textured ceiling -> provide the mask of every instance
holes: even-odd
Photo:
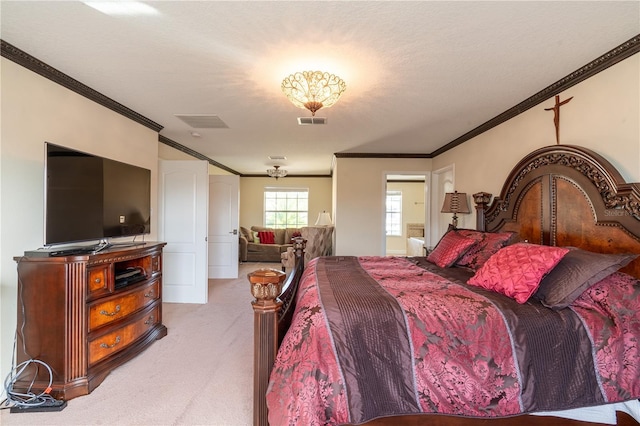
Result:
[[[258,174],[277,162],[294,174],[330,174],[333,153],[431,153],[640,33],[640,1],[590,1],[494,1],[372,1],[282,1],[258,2],[236,1],[168,1],[148,2],[158,13],[146,16],[108,16],[78,1],[4,1],[0,1],[1,39],[163,126],[160,134],[242,174]],[[308,111],[294,107],[279,90],[282,79],[295,71],[317,69],[334,73],[346,80],[347,91],[335,105],[316,114],[329,120],[326,125],[298,126],[297,117],[311,115]],[[214,115],[229,127],[195,129],[175,115]],[[274,162],[269,155],[284,155],[287,160]]]

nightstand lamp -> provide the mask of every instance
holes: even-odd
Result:
[[[455,191],[452,193],[446,193],[441,213],[453,213],[452,227],[457,228],[457,214],[460,213],[466,214],[470,213],[469,206],[467,200],[467,194]]]

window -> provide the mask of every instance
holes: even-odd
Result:
[[[386,196],[386,236],[402,236],[402,191],[387,191]]]
[[[266,227],[275,228],[299,228],[308,225],[308,189],[284,188],[265,188],[264,195],[264,222]]]

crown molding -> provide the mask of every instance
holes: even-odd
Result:
[[[333,154],[338,158],[377,158],[400,159],[416,159],[433,158],[433,154],[425,154],[415,153],[411,154],[403,153],[369,153],[347,152],[340,152]]]
[[[632,38],[571,73],[558,81],[554,83],[518,104],[497,116],[445,145],[432,153],[434,157],[439,155],[509,120],[531,108],[557,95],[575,85],[589,78],[627,58],[632,56],[640,52],[640,33]]]
[[[396,159],[433,158],[513,118],[531,108],[610,67],[627,58],[640,52],[640,33],[632,38],[604,54],[518,104],[429,154],[369,153],[347,152],[334,153],[336,158],[391,158]],[[165,127],[154,122],[119,103],[94,90],[1,39],[0,38],[1,56],[6,58],[116,112],[153,130],[159,132]],[[174,141],[159,135],[159,141],[197,158],[202,159],[217,167],[243,177],[264,177],[260,175],[249,174],[244,175]],[[298,177],[327,177],[320,175],[301,175]]]
[[[639,34],[590,62],[549,86],[504,112],[450,142],[429,154],[393,154],[345,152],[335,153],[336,158],[433,158],[507,121],[579,83],[620,62],[640,52],[640,34]]]
[[[128,118],[157,132],[163,129],[163,126],[149,119],[91,88],[43,62],[12,45],[3,40],[0,40],[0,55],[50,80],[91,100]]]
[[[333,176],[329,174],[324,175],[314,174],[305,175],[299,174],[288,174],[284,177],[279,179],[298,178],[330,178]],[[246,178],[271,178],[271,177],[265,174],[241,174],[241,177]]]
[[[164,144],[174,148],[193,157],[206,161],[210,164],[214,166],[229,172],[235,175],[242,175],[241,173],[234,170],[224,165],[219,163],[212,159],[196,151],[166,137],[162,135],[158,135],[158,141]]]

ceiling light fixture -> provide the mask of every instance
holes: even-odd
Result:
[[[288,174],[287,170],[282,169],[281,170],[279,165],[275,165],[273,169],[267,169],[267,173],[270,177],[274,177],[277,181],[278,178],[284,177]]]
[[[341,78],[333,74],[327,72],[317,71],[305,71],[298,72],[287,77],[282,82],[281,89],[287,97],[296,107],[309,109],[314,117],[315,112],[321,108],[327,108],[333,105],[340,97],[346,89],[346,84]]]
[[[153,7],[138,1],[115,1],[84,1],[83,3],[107,15],[154,15],[159,14],[158,10]]]

